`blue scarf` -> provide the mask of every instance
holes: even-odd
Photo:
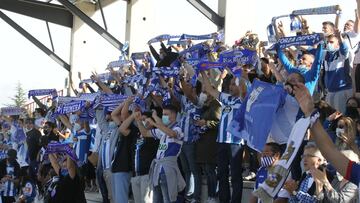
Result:
[[[71,102],[59,105],[56,109],[55,114],[58,115],[64,115],[70,113],[76,112],[82,110],[85,106],[86,102],[84,101],[74,101],[72,102]]]
[[[50,95],[54,96],[52,97],[55,98],[57,97],[57,93],[56,89],[38,89],[34,90],[30,90],[28,93],[28,98],[32,97],[33,96],[37,96]]]
[[[7,116],[16,115],[22,115],[22,114],[24,111],[25,110],[19,107],[4,107],[2,108],[1,109],[1,115]]]
[[[321,7],[315,8],[310,8],[306,9],[296,10],[291,13],[294,15],[315,15],[332,14],[337,14],[338,10],[336,9],[338,8],[336,5],[334,6]]]
[[[278,40],[277,44],[275,44],[268,49],[269,50],[275,50],[278,45],[280,49],[283,49],[292,46],[311,46],[316,44],[322,41],[323,40],[322,36],[318,33],[314,33],[316,34],[305,35],[288,37],[285,37]]]
[[[210,33],[212,34],[198,35],[193,35],[185,34],[181,35],[180,40],[189,40],[187,39],[194,40],[204,40],[213,39],[217,37],[217,33]]]
[[[167,40],[175,38],[179,38],[180,37],[179,35],[175,35],[163,34],[164,35],[160,35],[154,38],[149,40],[148,43],[151,44],[156,42],[160,42],[162,40]]]
[[[131,62],[127,60],[121,60],[117,61],[113,61],[108,64],[108,67],[113,68],[117,67],[130,66],[131,64]]]
[[[258,58],[256,51],[253,51],[246,49],[242,50],[236,50],[224,51],[220,53],[219,61],[223,63],[228,67],[233,67],[239,64],[241,65],[245,65],[250,64],[254,66],[256,65]]]

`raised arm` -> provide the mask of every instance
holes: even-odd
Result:
[[[145,127],[142,121],[141,116],[142,116],[140,112],[135,112],[134,115],[134,117],[138,126],[138,128],[140,132],[143,137],[152,137],[152,136],[149,130],[145,128]],[[147,125],[151,125],[153,123],[148,123],[153,121],[149,118],[145,120],[147,123]]]
[[[67,116],[63,115],[59,115],[59,118],[62,123],[67,127],[65,128],[72,129],[73,126],[72,125],[69,120]]]
[[[284,53],[277,44],[276,48],[276,52],[277,50],[278,57],[280,61],[283,65],[285,69],[289,74],[291,71],[294,67],[294,66],[288,59]]]
[[[346,177],[347,167],[350,160],[344,156],[340,151],[336,149],[336,147],[323,127],[320,121],[316,120],[312,127],[310,129],[312,135],[314,139],[322,154],[323,154],[327,161],[329,161],[342,176]],[[299,83],[294,86],[294,90],[295,96],[300,106],[306,117],[309,117],[314,111],[314,104],[311,96],[309,92],[306,88],[304,84]]]
[[[128,136],[130,134],[130,130],[129,128],[131,124],[134,120],[135,116],[135,112],[133,113],[125,120],[122,123],[119,128],[120,133],[125,136]]]
[[[317,48],[317,50],[315,58],[311,68],[309,72],[310,72],[311,76],[311,78],[315,78],[320,74],[321,64],[323,56],[323,45],[324,44],[320,43]]]
[[[354,31],[355,33],[359,33],[360,31],[360,24],[359,19],[360,21],[359,17],[360,19],[360,0],[357,0],[357,9],[355,11],[355,16]]]
[[[65,155],[67,156],[67,167],[69,174],[70,178],[73,179],[75,178],[76,174],[76,166],[74,162],[70,157],[69,155]]]
[[[112,120],[118,125],[120,125],[123,120],[125,120],[121,117],[121,113],[123,108],[125,104],[125,102],[122,102],[116,109],[112,111],[111,116]]]
[[[106,85],[97,77],[95,73],[93,73],[93,76],[92,74],[91,79],[95,80],[97,85],[106,93],[111,94],[113,94],[112,90]]]
[[[207,75],[204,71],[201,71],[201,73],[203,80],[203,84],[206,91],[207,92],[212,96],[217,99],[219,98],[220,92],[216,89],[212,87],[209,79]]]
[[[47,106],[42,103],[36,96],[32,96],[32,98],[37,105],[42,109],[46,111],[47,110]]]
[[[56,155],[54,154],[49,154],[48,156],[52,167],[58,176],[60,175],[60,170],[61,168],[58,162],[57,163]]]

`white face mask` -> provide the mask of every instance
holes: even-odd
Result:
[[[80,117],[76,114],[71,114],[69,118],[69,120],[71,124],[75,124],[75,123],[79,118]]]
[[[200,93],[199,98],[199,104],[202,105],[204,104],[207,99],[207,95],[204,93]]]
[[[342,135],[343,133],[344,135],[344,129],[338,128],[336,128],[336,135],[337,137],[341,137]]]
[[[117,125],[114,121],[110,121],[112,122],[109,122],[109,128],[113,129],[117,127]]]
[[[76,133],[78,131],[81,130],[81,125],[77,123],[75,123],[73,128]]]

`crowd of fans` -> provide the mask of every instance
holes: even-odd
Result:
[[[78,88],[72,87],[76,97],[62,97],[54,95],[50,103],[41,104],[36,90],[29,94],[39,106],[32,115],[1,115],[0,152],[1,202],[33,202],[39,198],[46,202],[86,202],[85,192],[100,192],[104,203],[127,203],[131,197],[137,203],[201,202],[203,178],[207,184],[207,203],[225,203],[254,202],[261,201],[255,193],[246,200],[242,199],[243,180],[255,180],[255,190],[264,183],[274,166],[282,157],[287,148],[288,139],[294,125],[300,118],[310,118],[309,130],[292,164],[291,171],[281,189],[273,199],[274,202],[359,202],[360,169],[358,164],[360,152],[360,89],[359,16],[357,12],[355,20],[348,20],[341,31],[331,20],[322,23],[323,39],[311,46],[294,46],[283,49],[277,42],[272,50],[267,50],[264,42],[260,41],[255,33],[248,32],[231,47],[226,46],[222,41],[220,32],[205,36],[182,36],[180,41],[172,41],[173,36],[163,35],[149,41],[150,52],[132,54],[132,58],[122,58],[117,65],[110,65],[106,74],[93,73],[90,79],[82,80]],[[260,149],[252,147],[253,142],[233,133],[228,129],[242,107],[251,108],[253,85],[260,81],[271,87],[281,87],[284,91],[284,101],[276,110],[275,116],[267,118],[266,122],[254,122],[255,128],[264,129],[266,144]],[[222,61],[223,54],[231,52],[252,53],[251,60],[235,61],[235,65]],[[313,34],[305,17],[297,16],[301,23],[297,36]],[[276,39],[286,37],[283,24],[279,22],[276,27]],[[265,101],[259,103],[257,112],[266,116],[267,98],[261,98]],[[153,47],[153,43],[161,43],[160,53]],[[356,1],[360,12],[360,0]],[[163,44],[167,39],[170,46]],[[198,39],[203,42],[194,44]]]

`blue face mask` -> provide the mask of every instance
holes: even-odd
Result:
[[[334,52],[338,50],[338,49],[335,48],[332,44],[328,43],[327,44],[327,48],[326,46],[327,51],[332,52]]]
[[[61,172],[60,172],[62,176],[65,176],[69,174],[68,170],[66,169],[61,169]]]
[[[301,64],[301,65],[298,66],[298,71],[299,69],[300,73],[306,73],[308,70],[306,65]]]
[[[163,115],[162,118],[162,122],[166,125],[170,124],[169,116],[165,115]]]

